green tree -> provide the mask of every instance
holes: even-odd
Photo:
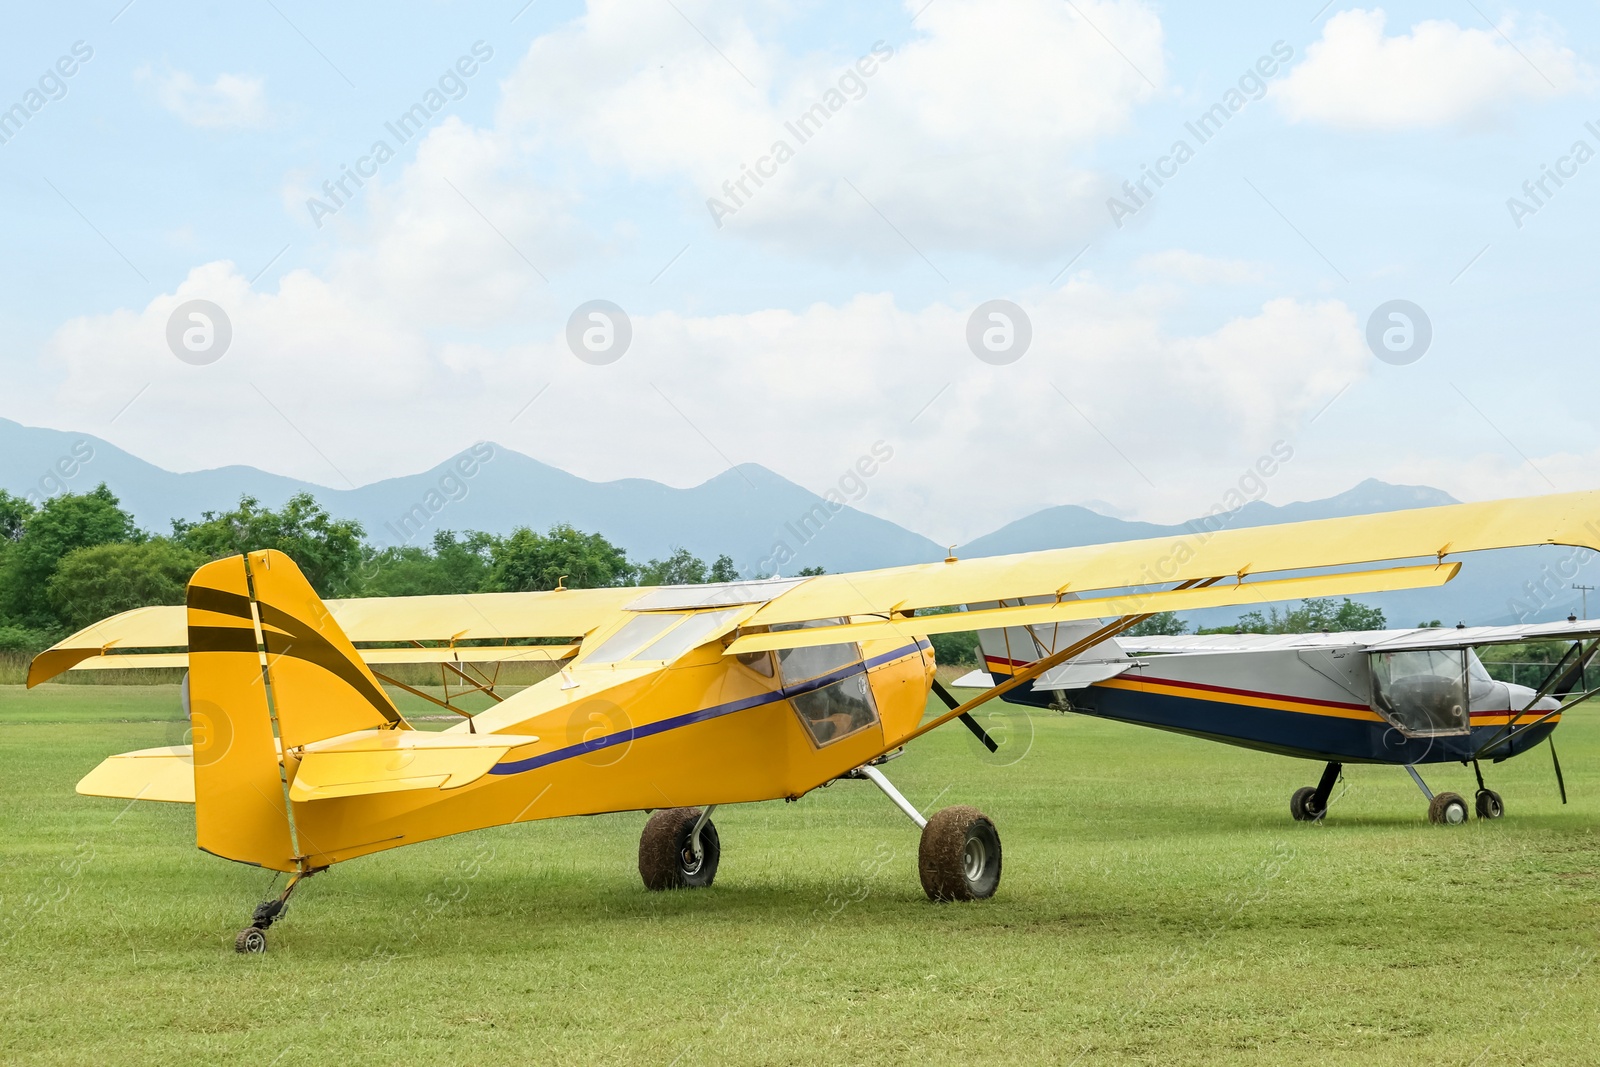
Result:
[[[1387,625],[1385,614],[1381,609],[1362,604],[1345,597],[1334,616],[1333,632],[1342,632],[1384,629]]]
[[[183,604],[187,580],[205,561],[204,557],[162,538],[138,542],[112,543],[77,549],[64,556],[48,584],[47,595],[57,617],[76,630],[122,611],[145,606]]]
[[[255,550],[274,549],[284,552],[296,563],[320,597],[336,597],[352,593],[359,580],[359,568],[363,558],[363,528],[359,522],[333,519],[310,493],[298,493],[278,511],[262,507],[256,498],[243,496],[235,509],[224,513],[206,511],[198,522],[173,520],[173,541],[212,560]]]
[[[551,590],[563,577],[568,588],[591,588],[629,584],[635,572],[623,551],[599,534],[584,533],[567,524],[558,524],[542,536],[524,526],[490,546],[490,571],[487,588],[497,591]]]
[[[732,558],[725,554],[720,554],[711,566],[707,581],[715,583],[734,582],[741,579]]]
[[[479,592],[489,589],[493,552],[500,539],[486,533],[471,531],[459,537],[454,531],[436,531],[430,550],[417,546],[392,547],[377,551],[370,550],[361,568],[359,590],[360,596],[400,596],[453,594]]]
[[[1240,616],[1239,625],[1244,632],[1279,634],[1373,630],[1386,628],[1386,620],[1382,610],[1345,598],[1336,609],[1330,598],[1313,598],[1302,601],[1300,607],[1286,611],[1271,606],[1267,614],[1255,610]]]
[[[818,566],[802,567],[796,574],[800,577],[820,576],[827,573],[824,567]]]
[[[20,540],[27,520],[36,510],[35,506],[24,497],[14,496],[4,490],[0,490],[0,553],[4,552],[6,545]]]
[[[1124,632],[1129,637],[1139,637],[1165,635],[1179,635],[1188,633],[1188,624],[1171,611],[1154,613]]]
[[[66,622],[53,611],[46,590],[62,558],[74,550],[104,544],[135,541],[143,538],[131,515],[120,508],[118,500],[103,483],[87,494],[59,494],[22,520],[22,534],[6,549],[0,573],[0,618],[13,625],[42,629],[58,628]]]
[[[640,568],[639,583],[647,586],[701,584],[707,581],[707,569],[704,561],[693,555],[686,548],[678,547],[666,560],[652,559]]]
[[[978,633],[970,631],[962,632],[930,635],[929,639],[933,647],[936,664],[952,666],[979,666],[981,662]]]

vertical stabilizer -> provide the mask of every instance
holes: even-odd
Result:
[[[205,565],[191,578],[187,592],[190,709],[193,745],[197,845],[204,850],[229,859],[284,871],[296,870],[295,852],[279,755],[265,685],[244,557],[234,556]]]

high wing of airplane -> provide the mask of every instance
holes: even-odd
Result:
[[[302,880],[335,864],[386,849],[489,826],[579,814],[649,810],[638,853],[640,877],[651,890],[710,885],[721,857],[712,811],[717,805],[794,798],[839,779],[870,780],[921,829],[918,875],[934,900],[979,899],[994,894],[1001,876],[1001,839],[993,821],[971,806],[953,806],[925,817],[894,788],[880,768],[911,741],[954,719],[983,736],[970,710],[1060,667],[1101,673],[1116,665],[1074,663],[1152,613],[1443,585],[1475,551],[1543,543],[1600,548],[1600,493],[1582,493],[1193,535],[798,579],[696,586],[321,602],[287,555],[260,550],[207,563],[189,581],[186,606],[125,612],[74,635],[34,659],[30,686],[71,670],[183,665],[194,744],[111,756],[78,785],[84,794],[194,802],[197,845],[206,852],[290,874],[282,896],[262,903],[235,942],[240,951],[264,951],[266,933]],[[558,658],[559,672],[510,696],[483,711],[442,732],[412,729],[382,686],[385,664],[423,661],[472,679],[478,666],[515,657]],[[1009,678],[962,704],[935,682],[929,634],[980,629],[1035,635],[1047,628],[1077,635],[1014,663]],[[926,716],[931,691],[948,709]]]

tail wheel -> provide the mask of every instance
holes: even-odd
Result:
[[[980,811],[967,805],[941,809],[929,819],[922,832],[919,850],[919,871],[922,885],[928,897],[935,901],[962,901],[988,898],[995,894],[1000,880],[1002,863],[1001,844],[995,824]]]
[[[1435,795],[1430,803],[1428,815],[1430,822],[1439,825],[1459,825],[1465,823],[1468,817],[1468,810],[1465,800],[1458,794],[1451,792],[1444,792]]]
[[[1504,813],[1503,801],[1499,794],[1493,790],[1483,789],[1477,793],[1475,800],[1476,815],[1481,819],[1500,819]]]
[[[703,813],[698,807],[657,810],[648,820],[640,839],[638,865],[640,874],[646,888],[653,891],[711,886],[716,874],[720,857],[720,843],[714,824],[708,819],[700,830],[698,851],[693,846],[693,829]]]
[[[244,929],[237,934],[235,942],[235,951],[242,954],[256,954],[265,953],[267,946],[267,942],[264,930],[253,926]]]
[[[1315,821],[1320,819],[1326,814],[1325,809],[1318,805],[1316,801],[1316,788],[1308,786],[1296,790],[1290,800],[1290,810],[1293,817],[1296,821]]]

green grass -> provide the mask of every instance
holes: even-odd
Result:
[[[1399,769],[1354,767],[1326,825],[1292,824],[1286,797],[1317,774],[1312,765],[1114,724],[1039,714],[1010,720],[1015,764],[985,762],[958,725],[933,733],[887,770],[916,804],[974,803],[995,818],[1006,845],[1004,883],[993,901],[961,906],[928,904],[915,879],[916,831],[868,783],[842,782],[796,802],[724,808],[715,815],[725,852],[716,886],[708,891],[649,895],[634,870],[640,813],[530,824],[410,847],[343,865],[307,884],[262,957],[236,957],[230,940],[269,885],[267,874],[198,853],[188,807],[76,797],[72,784],[105,754],[164,743],[178,731],[172,687],[0,689],[0,1061],[10,1064],[405,1063],[864,1063],[1431,1064],[1592,1063],[1600,1016],[1594,978],[1600,917],[1600,723],[1574,715],[1559,733],[1573,804],[1560,806],[1544,751],[1492,768],[1490,781],[1507,798],[1507,818],[1448,830],[1426,824],[1420,796]],[[1471,794],[1470,770],[1434,767],[1431,784]]]

